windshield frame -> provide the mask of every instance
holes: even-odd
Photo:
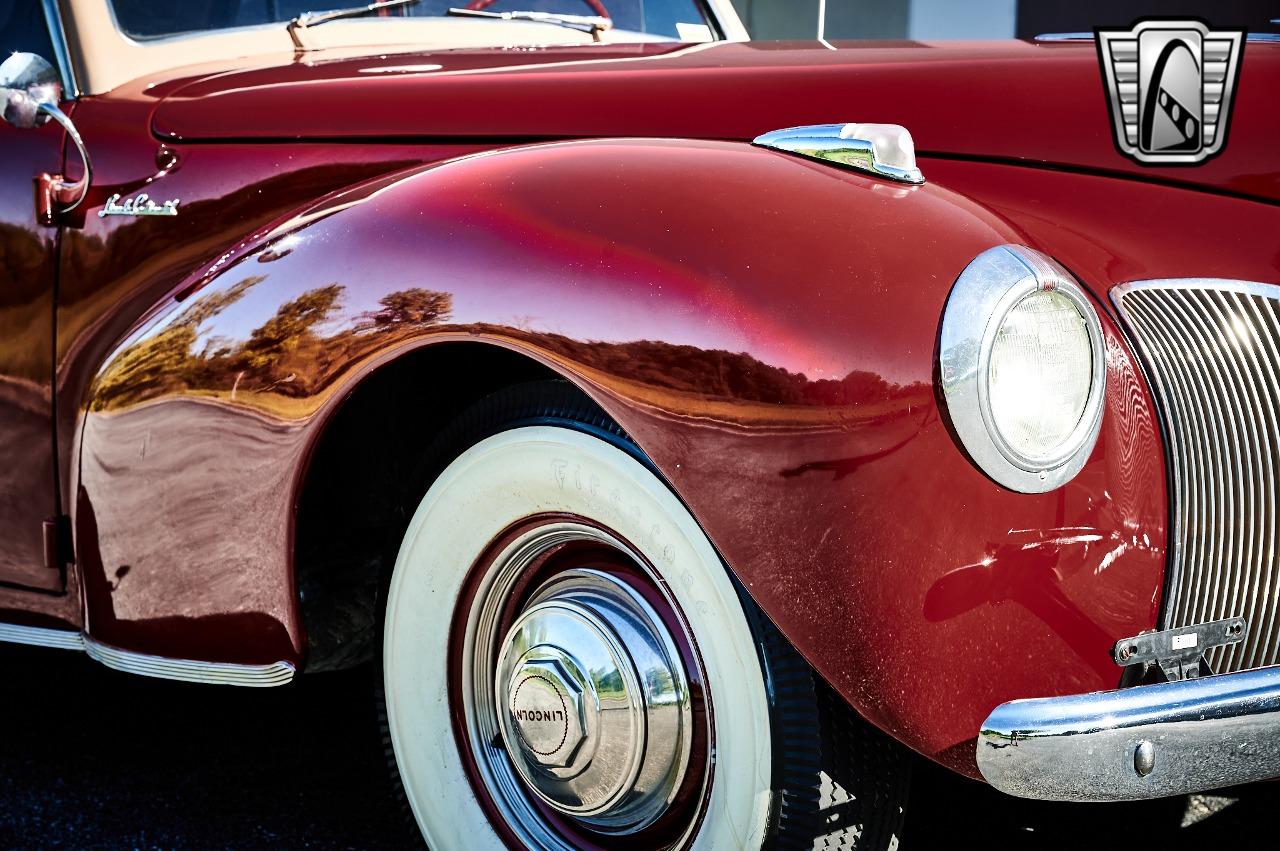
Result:
[[[44,0],[60,7],[70,56],[69,75],[77,81],[79,94],[102,94],[130,81],[176,68],[245,57],[295,52],[295,48],[284,22],[134,40],[118,26],[110,0]],[[534,22],[481,20],[449,17],[405,17],[390,26],[383,20],[363,18],[338,19],[307,31],[316,48],[304,55],[319,59],[329,52],[346,55],[362,52],[418,52],[432,50],[497,47],[514,44],[533,46],[578,46],[652,42],[695,44],[665,37],[614,29],[606,32],[598,43],[586,32]],[[711,41],[745,41],[749,37],[729,0],[694,0],[708,19]]]

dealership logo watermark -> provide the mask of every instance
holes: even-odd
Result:
[[[1225,145],[1234,90],[1238,77],[1245,33],[1243,29],[1211,30],[1203,23],[1195,20],[1144,20],[1127,30],[1097,28],[1095,35],[1118,149],[1137,162],[1152,165],[1198,164],[1221,152]]]

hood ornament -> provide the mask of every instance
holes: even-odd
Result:
[[[177,216],[180,199],[173,199],[165,201],[161,204],[156,204],[145,192],[120,202],[121,195],[117,193],[109,197],[98,214],[101,219],[110,216]]]
[[[753,144],[843,166],[908,184],[922,184],[925,179],[916,164],[914,143],[908,129],[895,124],[849,123],[801,126],[773,131],[754,138]]]

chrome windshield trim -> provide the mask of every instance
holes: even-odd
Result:
[[[1000,791],[1026,798],[1084,802],[1135,800],[1193,793],[1280,776],[1280,668],[1270,667],[1232,674],[1063,697],[1016,700],[997,706],[983,725],[976,744],[977,764],[984,778]]]
[[[71,99],[80,97],[81,93],[70,57],[65,29],[63,25],[61,11],[56,0],[42,0],[42,8],[53,46],[55,63],[59,70],[63,85],[64,97]]]

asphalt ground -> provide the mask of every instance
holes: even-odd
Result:
[[[312,676],[280,689],[241,689],[165,682],[116,673],[72,652],[4,646],[0,656],[0,848],[217,849],[377,849],[398,847],[398,813],[383,791],[381,750],[372,713],[368,670]],[[1068,805],[1015,800],[921,762],[917,769],[901,848],[1086,849],[1146,847],[1169,851],[1185,849],[1274,847],[1274,819],[1280,805],[1280,784],[1259,784],[1208,797],[1128,804]]]

